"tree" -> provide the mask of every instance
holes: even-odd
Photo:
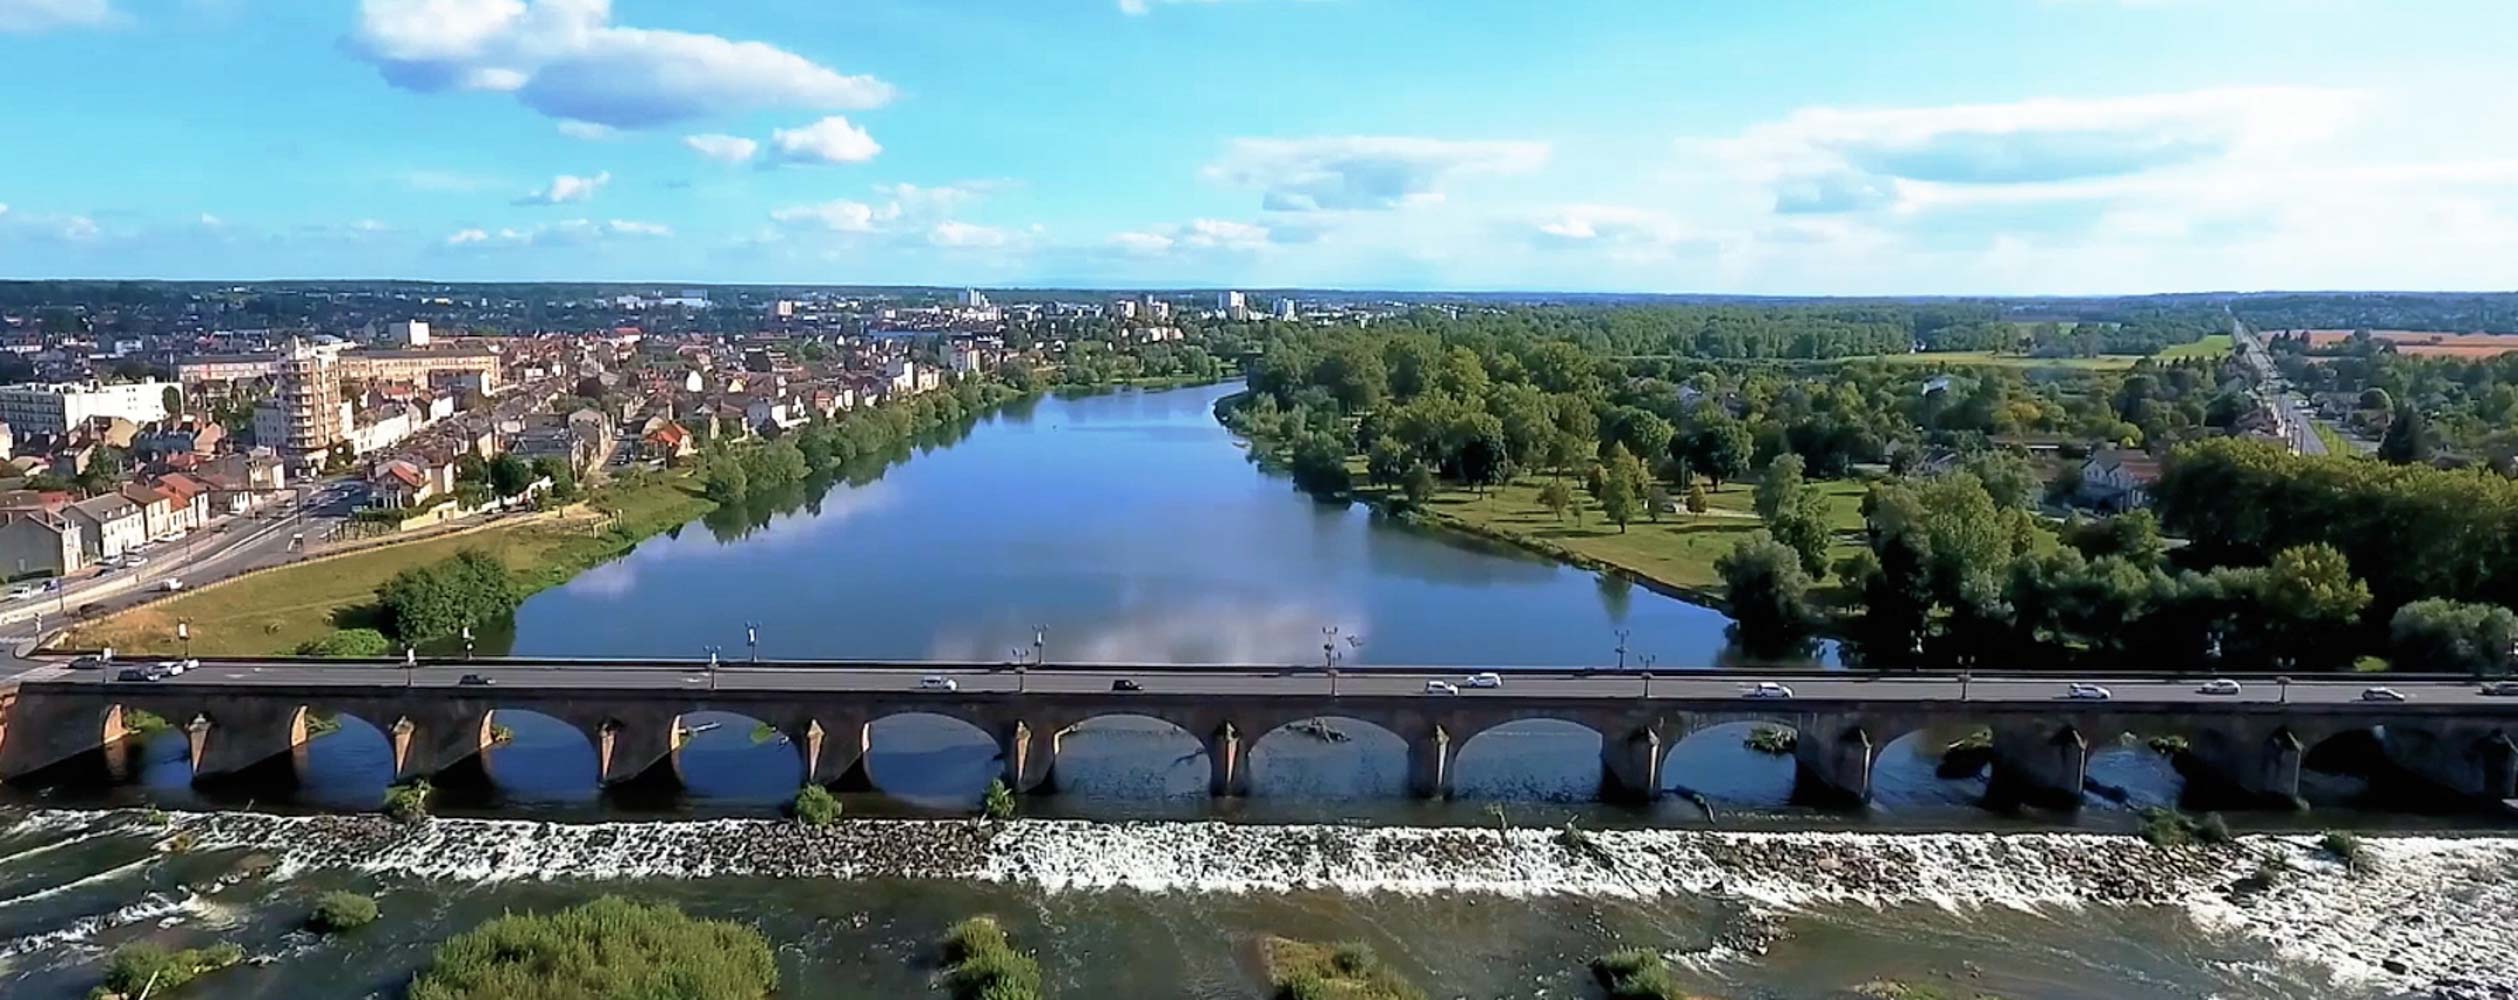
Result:
[[[1597,492],[1605,516],[1618,525],[1621,534],[1625,533],[1627,526],[1636,515],[1642,502],[1641,487],[1644,476],[1639,461],[1621,445],[1612,445]]]
[[[2075,520],[2064,525],[2061,535],[2063,541],[2090,559],[2113,555],[2145,568],[2164,565],[2167,548],[2156,517],[2150,510],[2136,510],[2111,517],[2092,521]]]
[[[1963,468],[1977,477],[1988,493],[1998,505],[2009,508],[2027,509],[2034,506],[2040,485],[2035,470],[2023,456],[2010,450],[1981,452],[1963,462]]]
[[[1575,500],[1570,486],[1561,479],[1552,479],[1541,487],[1538,498],[1541,505],[1552,513],[1560,522],[1564,520],[1569,510],[1573,507]]]
[[[1322,433],[1305,435],[1295,446],[1289,462],[1289,471],[1297,487],[1316,496],[1326,498],[1343,495],[1352,488],[1351,476],[1346,466],[1346,448],[1336,436]]]
[[[1685,503],[1686,509],[1692,514],[1704,514],[1709,510],[1710,506],[1709,498],[1702,483],[1693,483],[1689,485]]]
[[[704,495],[723,506],[738,503],[747,495],[749,488],[749,477],[740,461],[729,455],[720,453],[709,456],[701,472]]]
[[[553,502],[565,503],[575,500],[579,496],[575,473],[566,461],[555,457],[544,457],[535,460],[532,469],[536,477],[549,480],[551,484],[548,495]]]
[[[2497,676],[2508,673],[2518,655],[2518,614],[2499,606],[2427,598],[2403,605],[2390,620],[2391,660],[2402,669]]]
[[[2432,460],[2435,450],[2434,436],[2423,413],[2408,402],[2398,405],[2377,450],[2378,458],[2397,465],[2427,464]]]
[[[1747,471],[1755,448],[1752,437],[1745,425],[1727,416],[1717,416],[1699,425],[1690,435],[1687,459],[1691,468],[1711,481],[1717,490],[1724,481],[1738,478]]]
[[[486,484],[488,480],[488,465],[477,453],[467,452],[458,457],[456,464],[456,479],[458,483],[477,483]]]
[[[511,498],[524,492],[535,481],[531,468],[525,461],[512,454],[503,453],[488,463],[488,481],[498,497]]]
[[[410,644],[455,633],[464,627],[483,624],[513,612],[523,597],[506,568],[496,557],[477,549],[466,549],[445,562],[403,570],[379,589],[378,595],[388,630],[401,642]]]
[[[1401,483],[1403,492],[1412,505],[1421,507],[1432,499],[1438,488],[1437,479],[1430,467],[1420,462],[1412,465],[1406,470]]]
[[[1802,490],[1804,481],[1804,460],[1797,453],[1783,452],[1771,460],[1755,490],[1753,507],[1760,518],[1771,524],[1779,514]]]
[[[1765,520],[1774,540],[1794,550],[1805,573],[1814,578],[1826,569],[1826,553],[1830,539],[1826,523],[1824,497],[1816,487],[1804,485],[1795,489],[1791,495],[1780,503],[1774,515]]]
[[[1803,637],[1814,616],[1806,595],[1811,582],[1797,553],[1761,531],[1717,559],[1715,569],[1724,581],[1726,606],[1734,620],[1735,637],[1744,648],[1764,654],[1788,648]]]
[[[161,401],[164,409],[170,416],[179,415],[183,412],[183,394],[180,388],[176,386],[168,386],[161,392]]]
[[[1407,448],[1393,438],[1382,436],[1371,442],[1367,452],[1366,473],[1368,481],[1378,485],[1400,485],[1411,469],[1419,464]]]
[[[1649,518],[1657,524],[1660,513],[1671,507],[1672,498],[1666,486],[1657,479],[1649,479],[1646,484],[1644,499]]]

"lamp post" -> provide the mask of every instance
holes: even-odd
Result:
[[[2279,702],[2287,705],[2287,692],[2292,681],[2288,675],[2282,675],[2275,678],[2276,683],[2279,690]]]
[[[757,666],[759,662],[758,647],[758,622],[747,622],[746,629],[746,640],[751,664]]]
[[[464,657],[466,661],[472,660],[474,656],[475,637],[471,626],[467,624],[461,628],[461,637],[464,644]]]
[[[1335,626],[1324,626],[1321,631],[1324,636],[1322,647],[1324,654],[1324,669],[1330,681],[1330,693],[1333,698],[1338,695],[1338,652],[1336,646],[1336,640],[1340,630]]]
[[[1969,700],[1972,671],[1962,669],[1959,674],[1959,678],[1961,685],[1961,702]]]
[[[407,690],[414,686],[417,664],[415,647],[406,645],[404,662],[405,686]]]
[[[189,661],[192,657],[190,645],[191,637],[188,619],[178,621],[177,630],[177,635],[184,648],[184,658]]]
[[[1651,696],[1652,668],[1657,660],[1657,655],[1648,653],[1639,657],[1642,670],[1643,697],[1648,700]]]
[[[721,646],[712,644],[706,647],[709,656],[707,667],[709,682],[709,690],[714,693],[718,688],[718,672],[720,661]]]

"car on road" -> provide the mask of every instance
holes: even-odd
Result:
[[[1764,681],[1755,683],[1743,692],[1744,697],[1755,699],[1789,699],[1795,696],[1791,688],[1778,682]]]
[[[2410,700],[2406,694],[2389,687],[2377,686],[2366,688],[2361,692],[2360,699],[2364,701],[2375,702],[2404,702]]]
[[[116,681],[133,682],[145,682],[157,680],[157,675],[149,669],[136,668],[125,668],[116,675]]]
[[[1481,672],[1469,675],[1466,681],[1468,687],[1480,689],[1500,689],[1503,685],[1503,681],[1499,673],[1493,672]]]
[[[493,679],[485,675],[474,673],[468,673],[461,676],[458,682],[458,686],[488,686],[495,683]]]
[[[159,589],[168,592],[175,592],[183,590],[185,586],[184,580],[170,577],[160,581]]]
[[[1113,680],[1110,689],[1114,692],[1140,692],[1144,689],[1139,681],[1129,678],[1121,678]]]
[[[11,589],[7,596],[7,600],[20,600],[34,597],[44,592],[45,588],[35,584],[22,584]]]
[[[2112,692],[2104,686],[2088,683],[2076,683],[2068,684],[2066,698],[2073,700],[2087,700],[2104,701],[2112,699]]]
[[[99,656],[89,655],[75,658],[68,663],[69,668],[77,670],[102,669],[106,666],[106,661]]]
[[[2498,696],[2503,697],[2518,696],[2518,681],[2505,680],[2485,683],[2479,688],[2479,693],[2488,696]]]
[[[958,691],[958,683],[955,679],[939,675],[928,675],[922,677],[918,684],[919,690],[936,691]]]
[[[2235,696],[2243,691],[2242,685],[2237,680],[2226,678],[2217,678],[2203,682],[2196,690],[2199,694],[2219,696]]]
[[[1461,692],[1458,686],[1450,682],[1432,678],[1425,683],[1425,693],[1431,695],[1457,695]]]
[[[180,676],[190,668],[185,660],[168,660],[156,664],[155,669],[165,676]]]
[[[76,611],[75,616],[83,618],[91,616],[102,609],[102,605],[96,601],[82,604]]]

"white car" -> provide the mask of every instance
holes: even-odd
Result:
[[[2407,695],[2389,687],[2379,686],[2364,689],[2360,696],[2361,700],[2372,702],[2404,702],[2410,700]]]
[[[2242,685],[2237,680],[2225,678],[2216,678],[2202,683],[2196,690],[2198,694],[2221,696],[2235,696],[2243,691]]]
[[[181,578],[170,578],[162,580],[158,587],[165,592],[175,592],[184,589],[185,585]]]
[[[920,690],[939,691],[958,691],[958,683],[955,679],[939,675],[928,675],[921,678],[918,685]]]
[[[2518,681],[2505,680],[2486,683],[2481,686],[2478,692],[2483,695],[2500,697],[2518,696]]]
[[[181,676],[188,668],[186,661],[180,660],[170,660],[161,662],[155,665],[154,669],[163,676]]]
[[[12,588],[8,594],[8,600],[20,600],[33,597],[43,592],[43,588],[37,585],[27,584]]]
[[[2100,685],[2087,683],[2073,683],[2067,686],[2066,698],[2074,700],[2085,700],[2104,701],[2112,699],[2112,691]]]
[[[1788,699],[1794,697],[1794,692],[1786,685],[1776,682],[1758,682],[1744,692],[1744,697],[1756,699]]]
[[[1446,681],[1436,679],[1427,681],[1425,685],[1425,693],[1431,695],[1456,695],[1460,694],[1460,688],[1456,685]]]
[[[1480,689],[1497,689],[1503,687],[1503,681],[1499,673],[1493,672],[1480,672],[1469,676],[1466,681],[1468,687]]]

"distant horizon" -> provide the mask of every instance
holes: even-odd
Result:
[[[332,0],[286,5],[164,0],[0,0],[0,96],[17,156],[0,176],[0,275],[240,281],[232,274],[432,275],[419,281],[592,282],[581,275],[672,275],[671,283],[974,287],[1390,289],[1465,294],[2003,298],[2207,294],[2163,289],[2518,288],[2518,101],[2518,65],[2505,58],[2518,10],[2505,0],[2177,0],[1920,0],[1897,4],[1636,3],[1617,0],[1042,0],[1026,4],[781,0],[709,5],[636,0]]]

